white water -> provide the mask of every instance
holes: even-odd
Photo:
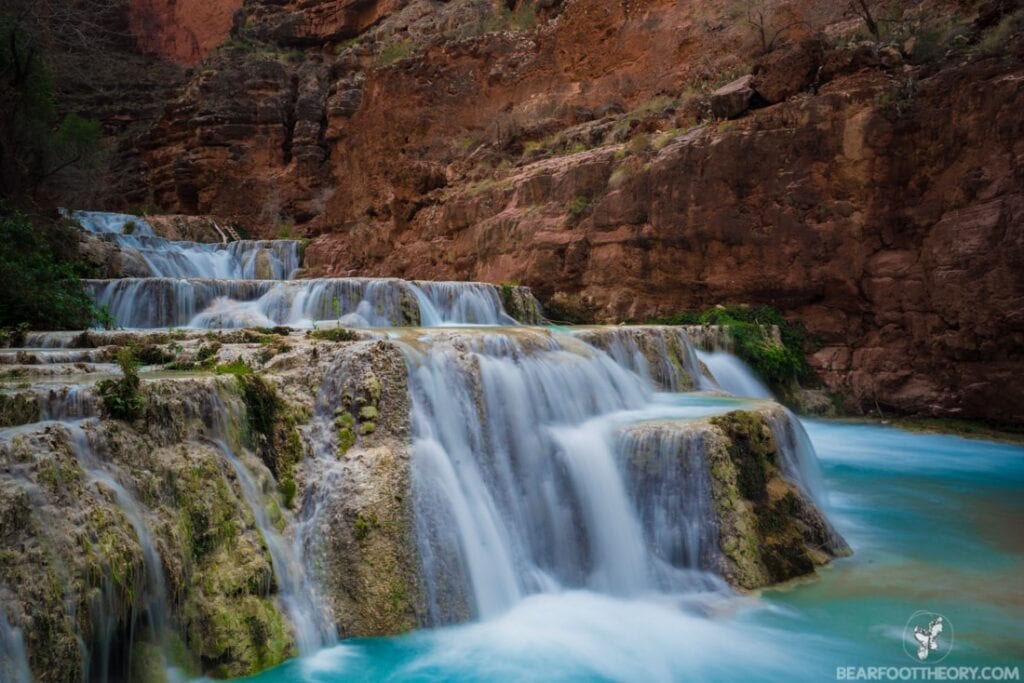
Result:
[[[634,596],[654,592],[686,593],[727,588],[713,573],[717,551],[707,475],[699,443],[685,442],[688,437],[629,432],[646,421],[696,417],[702,413],[654,392],[651,382],[619,365],[612,357],[569,336],[554,337],[534,332],[519,334],[432,335],[422,346],[406,346],[413,403],[414,458],[413,472],[418,541],[431,623],[447,623],[466,610],[480,618],[494,618],[531,594],[579,588],[616,596]],[[796,451],[784,456],[791,465],[783,473],[818,493],[818,482],[801,479],[813,468],[804,461],[814,453]],[[778,439],[784,451],[799,445],[793,435]],[[796,433],[787,414],[774,428]],[[633,461],[647,457],[654,465],[636,466]]]
[[[697,351],[697,357],[711,372],[718,386],[723,390],[740,397],[772,399],[773,395],[770,390],[742,360],[730,353],[723,351],[715,351],[711,352]]]
[[[31,683],[32,678],[28,663],[27,654],[22,630],[12,625],[4,613],[0,610],[0,681],[7,683]]]
[[[97,456],[81,422],[62,422],[69,434],[72,450],[79,464],[94,483],[113,491],[118,507],[134,530],[143,555],[145,570],[145,597],[141,602],[145,609],[150,635],[158,645],[161,641],[166,622],[167,596],[163,566],[152,536],[146,524],[141,507],[134,496],[120,484]],[[99,665],[99,680],[106,681],[110,679],[110,660],[114,654],[111,649],[113,630],[116,625],[112,615],[113,607],[109,593],[109,586],[105,586],[103,599],[98,605],[94,604],[92,618],[100,635],[92,656],[88,661],[90,669]],[[132,639],[137,623],[134,615],[129,626]],[[126,668],[131,671],[130,663]]]
[[[85,230],[118,245],[129,265],[128,272],[144,276],[105,280],[85,280],[85,286],[99,306],[107,308],[119,328],[136,329],[166,327],[223,328],[289,326],[303,328],[334,324],[352,327],[368,327],[468,325],[516,325],[516,321],[504,311],[498,288],[491,284],[454,282],[412,282],[389,278],[349,278],[292,280],[300,266],[300,244],[295,240],[241,241],[219,244],[167,240],[156,236],[150,224],[134,216],[96,212],[77,212],[72,214]]]
[[[310,654],[337,637],[332,627],[322,619],[320,610],[315,603],[316,591],[307,576],[293,545],[287,542],[275,527],[267,513],[263,497],[255,479],[240,459],[225,442],[217,440],[215,444],[235,472],[245,500],[254,517],[258,529],[270,553],[274,575],[278,585],[278,595],[282,608],[294,628],[296,641],[300,654]]]

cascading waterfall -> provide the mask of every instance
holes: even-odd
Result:
[[[571,588],[584,588],[626,597],[649,592],[685,593],[728,590],[716,573],[720,559],[708,468],[701,436],[644,421],[694,417],[694,412],[655,400],[655,383],[637,362],[646,356],[618,345],[620,359],[571,336],[525,333],[436,336],[405,347],[413,402],[413,472],[417,533],[431,622],[446,623],[467,612],[484,619],[499,614],[529,594]],[[799,423],[786,412],[772,423],[783,455],[783,474],[809,492],[819,491],[812,452],[801,448]]]
[[[292,624],[300,654],[310,654],[328,642],[333,635],[333,630],[323,618],[315,602],[316,593],[293,546],[275,528],[266,510],[262,495],[255,479],[238,456],[224,441],[216,440],[215,444],[235,472],[246,503],[252,512],[257,526],[270,554],[274,573],[279,589],[279,597],[282,607]]]
[[[134,530],[143,555],[146,582],[143,588],[145,597],[142,602],[149,632],[153,640],[159,643],[164,633],[167,609],[167,592],[162,563],[152,536],[146,524],[141,507],[136,499],[107,469],[94,451],[87,432],[81,422],[62,422],[69,435],[72,451],[81,466],[94,483],[111,490],[122,513]],[[116,611],[111,598],[113,593],[108,581],[92,608],[92,617],[98,637],[94,636],[93,656],[89,661],[90,667],[99,666],[99,680],[106,681],[111,678],[110,664],[114,654],[111,649],[116,621],[112,616]],[[129,624],[129,654],[138,616],[133,614]],[[131,671],[130,660],[125,668]]]
[[[219,244],[173,241],[158,237],[146,221],[131,215],[78,212],[71,214],[87,231],[116,245],[132,265],[126,271],[143,277],[83,281],[89,294],[110,313],[117,326],[130,329],[173,327],[212,328],[269,327],[280,325],[311,329],[319,324],[367,327],[518,324],[504,309],[498,288],[490,284],[454,282],[409,282],[392,278],[348,278],[292,280],[301,266],[300,243],[294,240],[240,241]]]
[[[31,683],[32,677],[29,667],[27,653],[23,636],[21,629],[12,625],[5,614],[0,610],[0,680],[11,683]]]
[[[677,589],[693,583],[668,581],[669,572],[644,533],[636,499],[617,449],[614,428],[650,404],[653,387],[603,352],[568,336],[487,334],[434,340],[424,348],[406,347],[413,401],[414,467],[418,538],[432,621],[445,623],[464,609],[485,618],[513,606],[523,595],[565,587],[587,587],[610,594],[629,595],[670,586]],[[459,586],[468,587],[470,595],[458,595]],[[697,569],[683,564],[677,569]]]
[[[709,352],[697,351],[697,359],[706,366],[713,376],[718,387],[727,392],[737,396],[752,398],[762,398],[769,399],[773,398],[772,392],[741,359],[729,352],[720,350]]]

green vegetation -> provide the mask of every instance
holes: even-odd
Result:
[[[376,60],[376,66],[381,67],[388,66],[413,56],[417,50],[417,46],[415,42],[411,40],[399,40],[386,44],[378,54]]]
[[[129,421],[140,418],[145,407],[145,398],[140,394],[141,381],[138,374],[138,364],[135,357],[130,349],[123,349],[118,353],[117,360],[123,376],[118,379],[106,379],[97,383],[97,390],[104,404],[106,413],[112,418]]]
[[[89,326],[96,315],[90,299],[83,289],[79,279],[83,274],[80,265],[76,263],[77,238],[72,227],[63,222],[50,222],[43,224],[34,224],[22,213],[11,210],[0,204],[0,281],[5,283],[4,297],[0,297],[0,327],[12,329],[22,324],[35,329],[81,329]]]
[[[574,217],[577,218],[581,217],[586,211],[589,206],[590,202],[588,198],[583,196],[577,196],[567,204],[566,208],[569,214]]]
[[[45,58],[46,37],[32,30],[30,11],[0,15],[0,119],[4,122],[0,129],[0,197],[25,197],[33,194],[47,184],[53,185],[74,171],[94,170],[100,158],[101,125],[97,122],[85,119],[73,113],[62,117],[55,102],[53,73]],[[80,185],[81,177],[72,180]]]
[[[701,312],[692,311],[665,318],[650,320],[654,324],[681,325],[718,325],[728,328],[734,347],[734,352],[751,366],[760,377],[777,390],[787,390],[794,383],[807,378],[810,373],[804,351],[806,333],[799,323],[789,322],[777,311],[769,307],[720,306]],[[773,339],[771,330],[773,326],[779,328],[780,340]]]
[[[336,328],[317,329],[309,333],[309,336],[314,339],[335,342],[349,342],[359,340],[359,335],[354,331],[346,328],[338,327]]]
[[[253,369],[243,360],[240,358],[225,364],[220,364],[215,367],[216,374],[229,374],[241,378],[253,374]]]

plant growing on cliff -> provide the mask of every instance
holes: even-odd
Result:
[[[770,307],[728,306],[720,306],[700,312],[691,311],[668,317],[651,320],[655,324],[680,325],[717,325],[727,328],[733,343],[733,351],[754,369],[762,379],[775,389],[785,392],[795,383],[807,378],[810,372],[804,351],[806,333],[801,323],[788,321],[776,310]],[[772,328],[779,329],[779,340],[773,339]]]
[[[97,383],[97,389],[104,405],[105,411],[110,418],[129,421],[140,418],[145,407],[145,398],[140,394],[141,381],[138,374],[138,364],[131,349],[125,348],[117,354],[117,359],[122,375],[119,379],[106,379]]]

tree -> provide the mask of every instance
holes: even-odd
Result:
[[[60,223],[40,220],[33,222],[24,214],[0,203],[0,282],[4,283],[5,291],[0,300],[0,328],[15,328],[22,325],[38,329],[83,329],[90,325],[94,317],[92,302],[83,289],[75,266],[77,239],[73,229]]]
[[[793,9],[784,3],[773,0],[742,0],[734,8],[734,17],[754,30],[759,44],[760,52],[764,54],[773,50],[788,31],[806,23]]]
[[[865,23],[865,26],[876,41],[880,39],[880,30],[877,22],[873,16],[867,0],[850,0],[848,11],[862,19]]]

